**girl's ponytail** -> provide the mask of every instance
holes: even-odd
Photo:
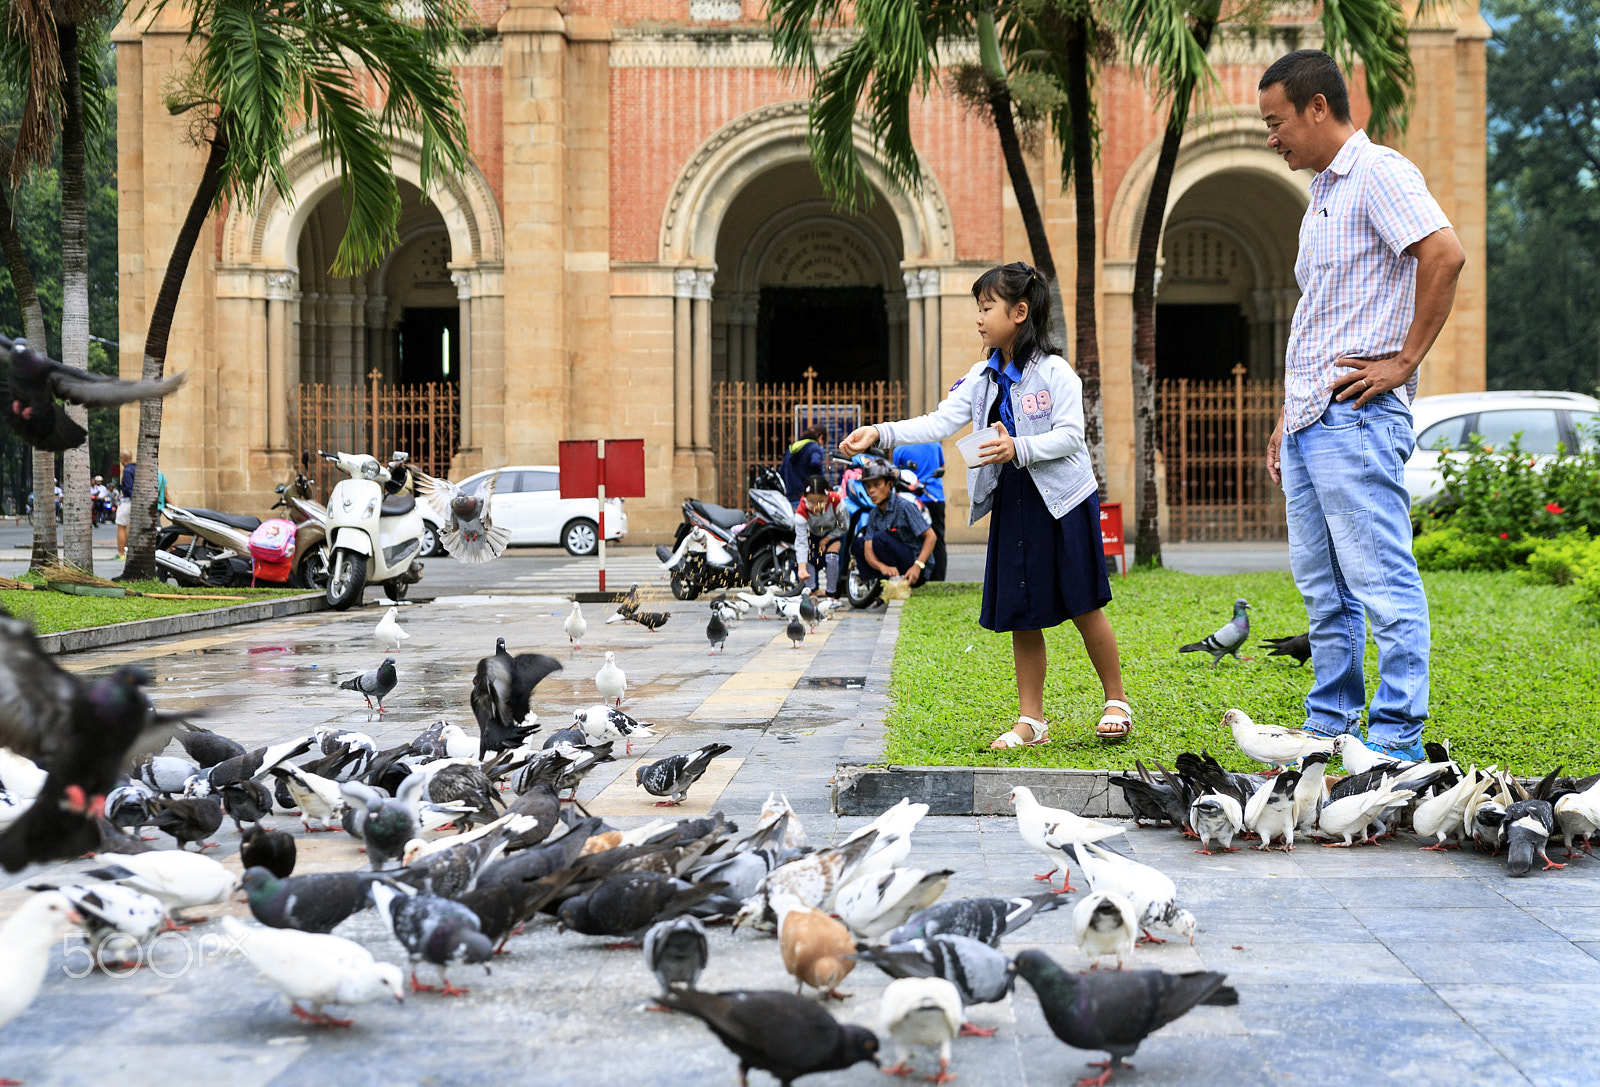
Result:
[[[990,294],[1012,308],[1025,300],[1028,305],[1028,317],[1019,328],[1012,350],[1012,357],[1020,367],[1037,355],[1041,357],[1061,353],[1051,336],[1051,313],[1049,283],[1044,275],[1025,262],[1019,261],[989,269],[974,282],[971,292],[976,300]]]

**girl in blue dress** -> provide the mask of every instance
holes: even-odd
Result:
[[[987,355],[956,383],[937,409],[918,418],[857,428],[840,445],[845,454],[950,438],[963,428],[996,426],[997,436],[980,447],[981,465],[967,471],[972,523],[992,512],[980,624],[995,632],[1011,632],[1019,701],[1018,723],[989,746],[999,749],[1048,743],[1051,731],[1042,705],[1047,656],[1043,630],[1071,621],[1077,628],[1105,692],[1105,710],[1095,730],[1102,741],[1119,742],[1127,737],[1133,720],[1122,683],[1116,637],[1102,609],[1112,599],[1100,536],[1098,490],[1084,438],[1081,382],[1050,338],[1048,284],[1027,263],[1017,262],[985,271],[971,288],[978,307],[977,326]]]

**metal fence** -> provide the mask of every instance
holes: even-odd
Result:
[[[817,384],[814,371],[807,369],[805,382],[790,384],[717,383],[713,390],[712,442],[717,464],[718,502],[736,508],[744,508],[751,466],[776,466],[801,431],[815,424],[828,428],[827,443],[833,448],[849,431],[862,424],[903,417],[906,409],[905,389],[899,381]],[[837,482],[838,471],[833,469],[829,480]]]
[[[427,474],[446,478],[457,446],[459,419],[459,389],[453,384],[385,385],[378,371],[372,371],[364,385],[303,384],[297,387],[293,416],[297,422],[295,447],[299,449],[369,453],[386,463],[393,450],[408,451],[411,462]],[[312,469],[319,495],[326,495],[341,476],[333,466],[318,459]]]
[[[1158,382],[1157,409],[1166,469],[1169,522],[1164,536],[1175,542],[1254,540],[1279,540],[1287,538],[1283,492],[1266,473],[1266,448],[1283,403],[1282,382],[1245,381],[1243,365],[1233,367],[1231,380],[1205,382],[1180,380]]]

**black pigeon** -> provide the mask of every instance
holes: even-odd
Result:
[[[139,837],[125,833],[121,828],[102,815],[94,819],[99,837],[99,844],[92,849],[96,854],[107,853],[126,855],[133,855],[152,851],[152,847],[147,844]]]
[[[598,817],[577,822],[565,835],[555,841],[510,854],[492,862],[479,873],[477,887],[478,891],[516,883],[541,879],[574,864],[586,841],[602,827],[603,823]]]
[[[585,935],[635,939],[656,922],[678,916],[727,885],[720,883],[692,884],[659,872],[627,872],[611,874],[592,890],[562,902],[558,917],[566,927]]]
[[[1031,948],[1016,955],[1014,971],[1032,986],[1049,1025],[1058,1038],[1073,1048],[1108,1052],[1111,1060],[1090,1066],[1104,1068],[1104,1074],[1089,1081],[1103,1086],[1147,1036],[1199,1005],[1230,1006],[1238,1004],[1238,992],[1224,984],[1225,973],[1198,971],[1174,974],[1156,970],[1108,971],[1084,974],[1068,973],[1041,951]]]
[[[706,637],[714,653],[724,647],[729,634],[729,629],[718,608],[713,605],[706,629]]]
[[[698,920],[690,916],[681,916],[676,918],[659,922],[648,930],[643,941],[644,958],[665,992],[679,986],[692,989],[707,964],[709,955],[706,931]]]
[[[241,886],[246,895],[253,917],[265,926],[315,933],[329,933],[347,918],[372,906],[368,887],[377,877],[369,873],[349,872],[332,872],[285,876],[278,876],[264,867],[251,867],[246,870]]]
[[[478,723],[480,735],[480,760],[489,752],[506,750],[521,746],[538,726],[522,724],[530,712],[529,700],[534,689],[549,674],[561,670],[562,666],[555,658],[542,654],[521,654],[514,657],[506,651],[504,638],[498,638],[495,655],[480,659],[472,685],[471,704]]]
[[[806,633],[806,627],[799,618],[795,617],[790,620],[786,628],[786,636],[793,642],[793,647],[798,648],[804,640]]]
[[[1189,802],[1174,785],[1156,779],[1144,766],[1140,760],[1135,761],[1138,776],[1121,775],[1109,778],[1110,784],[1121,789],[1125,800],[1133,813],[1135,823],[1142,825],[1146,822],[1154,824],[1167,823],[1178,828],[1186,825]]]
[[[558,791],[570,790],[572,795],[567,798],[573,800],[577,788],[588,773],[602,763],[615,761],[612,752],[614,740],[591,747],[575,748],[559,747],[541,751],[524,765],[512,782],[512,786],[519,794],[533,787],[540,781],[549,781]]]
[[[88,431],[70,419],[56,401],[57,397],[75,404],[97,407],[113,407],[138,400],[163,398],[177,390],[185,380],[183,372],[156,382],[132,382],[105,375],[98,375],[60,363],[30,349],[24,340],[0,336],[0,351],[9,352],[9,373],[6,384],[0,388],[0,404],[4,405],[7,423],[30,447],[56,453],[83,445]]]
[[[315,742],[308,737],[266,746],[224,760],[210,767],[206,775],[210,788],[217,793],[232,785],[266,776],[272,768],[289,759],[297,757],[310,749]]]
[[[499,801],[498,794],[482,767],[468,764],[455,764],[436,771],[428,781],[428,799],[436,804],[449,804],[455,802],[464,802],[473,805],[474,810],[463,814],[457,821],[465,831],[472,823],[492,823],[499,815],[496,805]]]
[[[205,839],[217,831],[223,820],[223,804],[218,796],[169,799],[155,798],[149,802],[151,814],[150,825],[174,837],[183,849],[191,842],[203,842],[202,851],[216,843],[205,843]]]
[[[1261,644],[1263,648],[1269,648],[1268,657],[1288,656],[1296,659],[1302,667],[1311,658],[1311,650],[1308,633],[1298,635],[1278,638],[1269,638]]]
[[[229,817],[234,821],[236,829],[242,832],[242,825],[246,823],[256,823],[272,813],[274,798],[272,790],[261,781],[248,780],[223,787],[219,792],[224,809]]]
[[[1545,861],[1544,871],[1564,868],[1565,865],[1551,861],[1546,852],[1548,839],[1558,831],[1554,810],[1550,802],[1542,799],[1519,800],[1506,808],[1504,815],[1504,834],[1507,845],[1507,870],[1509,875],[1518,877],[1527,875],[1532,869],[1535,853]]]
[[[500,953],[516,927],[530,920],[580,873],[580,868],[568,867],[539,878],[502,883],[489,887],[479,886],[456,897],[456,901],[470,909],[479,919],[480,930],[488,940],[496,943],[495,953]]]
[[[671,612],[647,612],[635,610],[631,616],[633,620],[653,632],[666,624],[671,617]]]
[[[878,1039],[870,1029],[852,1024],[840,1024],[814,1001],[782,991],[731,991],[715,993],[686,989],[665,992],[660,999],[665,1006],[700,1018],[738,1059],[742,1083],[751,1068],[764,1070],[776,1077],[782,1087],[789,1087],[796,1078],[813,1073],[846,1069],[863,1060],[878,1065]]]
[[[208,769],[229,758],[245,754],[246,749],[235,741],[209,730],[185,723],[181,725],[175,737],[191,759],[202,769]]]
[[[397,675],[394,658],[388,657],[383,660],[378,667],[340,683],[340,689],[357,691],[366,697],[368,706],[372,708],[375,698],[377,708],[380,714],[384,713],[383,699],[393,691],[397,684]]]
[[[493,954],[493,942],[481,932],[478,917],[470,908],[451,900],[423,893],[406,893],[410,890],[375,879],[369,886],[373,901],[395,937],[408,951],[412,964],[412,992],[438,992],[445,996],[461,995],[471,991],[451,985],[446,972],[449,966],[458,963],[487,963]],[[421,984],[414,969],[419,961],[429,962],[438,968],[442,984],[438,987]]]
[[[279,830],[269,830],[258,824],[243,828],[240,852],[240,864],[246,870],[257,867],[266,869],[279,879],[288,878],[293,872],[297,858],[297,846],[292,834]]]
[[[151,679],[143,669],[126,665],[90,684],[56,665],[41,649],[28,623],[0,617],[0,674],[7,680],[0,688],[0,744],[46,768],[47,776],[33,805],[0,836],[0,866],[13,873],[31,862],[74,858],[96,847],[102,835],[94,819],[102,814],[106,794],[117,785],[129,750],[149,745],[159,738],[162,746],[175,724],[155,715],[142,689]]]
[[[999,948],[1002,937],[1015,931],[1039,914],[1059,908],[1065,902],[1051,891],[1029,896],[973,898],[939,903],[917,912],[885,937],[885,944],[896,944],[919,938],[925,939],[942,934],[961,935]]]
[[[686,797],[688,789],[704,774],[713,759],[732,750],[729,744],[713,743],[704,746],[691,753],[673,755],[636,769],[636,782],[651,795],[660,797],[667,796],[668,800],[658,802],[657,806],[670,806],[680,804]]]

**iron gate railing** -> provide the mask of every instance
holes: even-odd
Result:
[[[369,452],[385,464],[394,450],[408,451],[412,463],[427,474],[446,478],[457,446],[459,423],[459,389],[453,384],[385,385],[378,371],[372,371],[364,385],[303,384],[297,387],[293,416],[297,422],[295,449],[355,452]],[[342,474],[324,461],[314,461],[312,471],[319,495],[326,496]]]
[[[1244,380],[1245,366],[1234,366],[1231,380],[1207,381],[1172,380],[1158,383],[1157,408],[1166,473],[1169,520],[1164,537],[1174,542],[1286,539],[1285,505],[1281,489],[1266,473],[1266,448],[1283,404],[1283,383]]]

